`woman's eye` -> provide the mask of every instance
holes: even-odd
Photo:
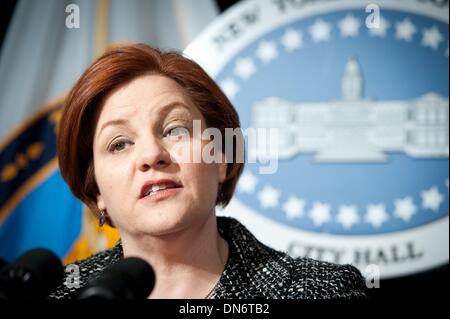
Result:
[[[176,138],[188,137],[190,135],[188,129],[184,127],[177,127],[170,129],[167,134],[167,136],[171,137]]]
[[[109,151],[112,153],[120,152],[121,151],[125,148],[128,143],[127,141],[120,140],[111,144],[109,148]]]

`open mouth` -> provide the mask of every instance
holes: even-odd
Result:
[[[179,188],[181,187],[178,187],[180,186],[160,184],[162,185],[154,185],[145,192],[143,197],[150,196],[154,195],[168,189]]]
[[[159,180],[149,181],[144,184],[141,190],[139,198],[151,197],[156,198],[156,197],[161,198],[169,196],[176,193],[180,187],[182,188],[181,184],[169,179],[161,179]]]

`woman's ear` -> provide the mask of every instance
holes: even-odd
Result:
[[[106,210],[106,207],[103,199],[101,195],[99,195],[101,194],[97,195],[97,206],[100,212],[101,211]]]
[[[227,172],[227,168],[228,164],[224,162],[218,164],[219,166],[219,183],[223,183],[225,181]]]

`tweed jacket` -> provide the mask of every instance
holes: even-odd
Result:
[[[261,243],[251,234],[249,230],[235,219],[227,217],[217,217],[218,230],[221,235],[229,244],[229,254],[227,263],[214,292],[214,299],[256,298],[324,299],[347,298],[368,298],[364,279],[356,268],[350,265],[341,265],[304,258],[293,258],[285,253],[275,250]],[[77,262],[80,270],[80,288],[69,288],[64,284],[65,280],[48,297],[57,299],[74,298],[79,290],[89,281],[97,276],[107,267],[123,257],[122,247],[120,242],[111,249],[96,254],[87,259]]]

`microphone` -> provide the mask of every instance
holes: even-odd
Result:
[[[153,289],[155,282],[155,275],[153,269],[147,262],[140,258],[134,257],[130,257],[120,260],[108,268],[98,277],[89,282],[78,294],[77,299],[146,299]]]
[[[37,248],[29,251],[20,256],[13,262],[3,267],[0,271],[0,299],[45,299],[48,295],[62,280],[64,275],[63,266],[58,256],[49,250],[42,248]]]

